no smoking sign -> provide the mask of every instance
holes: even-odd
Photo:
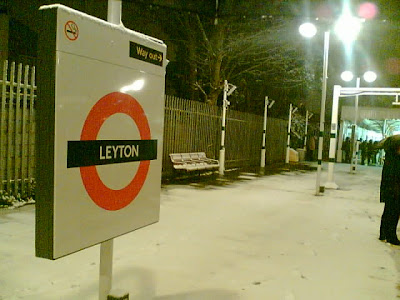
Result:
[[[65,35],[69,40],[73,41],[77,39],[79,35],[79,29],[77,24],[73,21],[69,20],[69,21],[65,23],[64,27],[64,31]]]
[[[146,179],[149,168],[150,160],[157,159],[157,141],[151,139],[150,127],[144,111],[137,100],[130,95],[117,92],[113,92],[101,98],[92,108],[87,117],[82,130],[80,141],[68,141],[68,147],[67,168],[80,167],[81,178],[87,192],[92,200],[99,206],[107,210],[118,210],[123,208],[132,202],[140,191]],[[101,127],[108,118],[117,113],[122,113],[127,115],[132,118],[138,128],[141,140],[96,140]],[[130,162],[139,161],[139,167],[135,176],[127,186],[119,190],[114,190],[107,187],[101,180],[95,165],[112,164]]]

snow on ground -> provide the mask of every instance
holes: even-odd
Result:
[[[129,291],[131,299],[184,300],[212,299],[333,300],[395,299],[399,293],[400,249],[378,241],[378,236],[380,217],[383,207],[379,202],[380,167],[359,166],[357,174],[349,174],[349,164],[336,164],[335,178],[340,190],[326,190],[323,196],[314,196],[316,172],[293,171],[269,176],[258,177],[250,173],[242,174],[237,181],[226,181],[225,185],[197,183],[190,185],[165,185],[162,190],[160,222],[115,239],[113,287]],[[55,261],[34,258],[34,205],[17,209],[0,211],[0,299],[41,299],[98,299],[99,246],[93,247]],[[326,175],[324,170],[322,183]]]

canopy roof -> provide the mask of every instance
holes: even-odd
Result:
[[[400,107],[391,108],[371,107],[358,107],[358,120],[361,121],[365,119],[380,120],[385,120],[400,119]],[[355,116],[355,106],[342,106],[341,119],[344,120],[353,121]]]
[[[400,107],[396,108],[389,108],[367,107],[358,107],[358,120],[357,125],[368,130],[374,131],[378,133],[385,131],[385,134],[400,131]],[[355,115],[355,110],[354,106],[342,106],[342,110],[341,117],[342,121],[347,121],[353,124]]]

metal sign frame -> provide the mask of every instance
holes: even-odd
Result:
[[[334,170],[336,149],[336,145],[338,124],[338,116],[339,98],[342,97],[367,96],[374,95],[393,96],[397,99],[400,94],[400,88],[382,88],[354,87],[342,87],[339,85],[335,85],[333,91],[332,115],[331,120],[330,146],[329,151],[328,174],[327,181],[325,184],[325,188],[332,189],[337,189],[338,187],[334,180]]]
[[[36,256],[51,259],[57,259],[159,221],[162,148],[166,59],[166,45],[161,41],[58,4],[41,7],[42,25],[39,46],[37,124],[36,250]]]

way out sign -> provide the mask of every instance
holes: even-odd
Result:
[[[36,256],[45,258],[56,259],[159,221],[161,173],[166,46],[159,40],[131,31],[59,5],[42,6],[42,28],[39,42],[38,95],[36,119],[37,123]],[[134,57],[132,53],[132,43],[157,55],[157,63]]]

